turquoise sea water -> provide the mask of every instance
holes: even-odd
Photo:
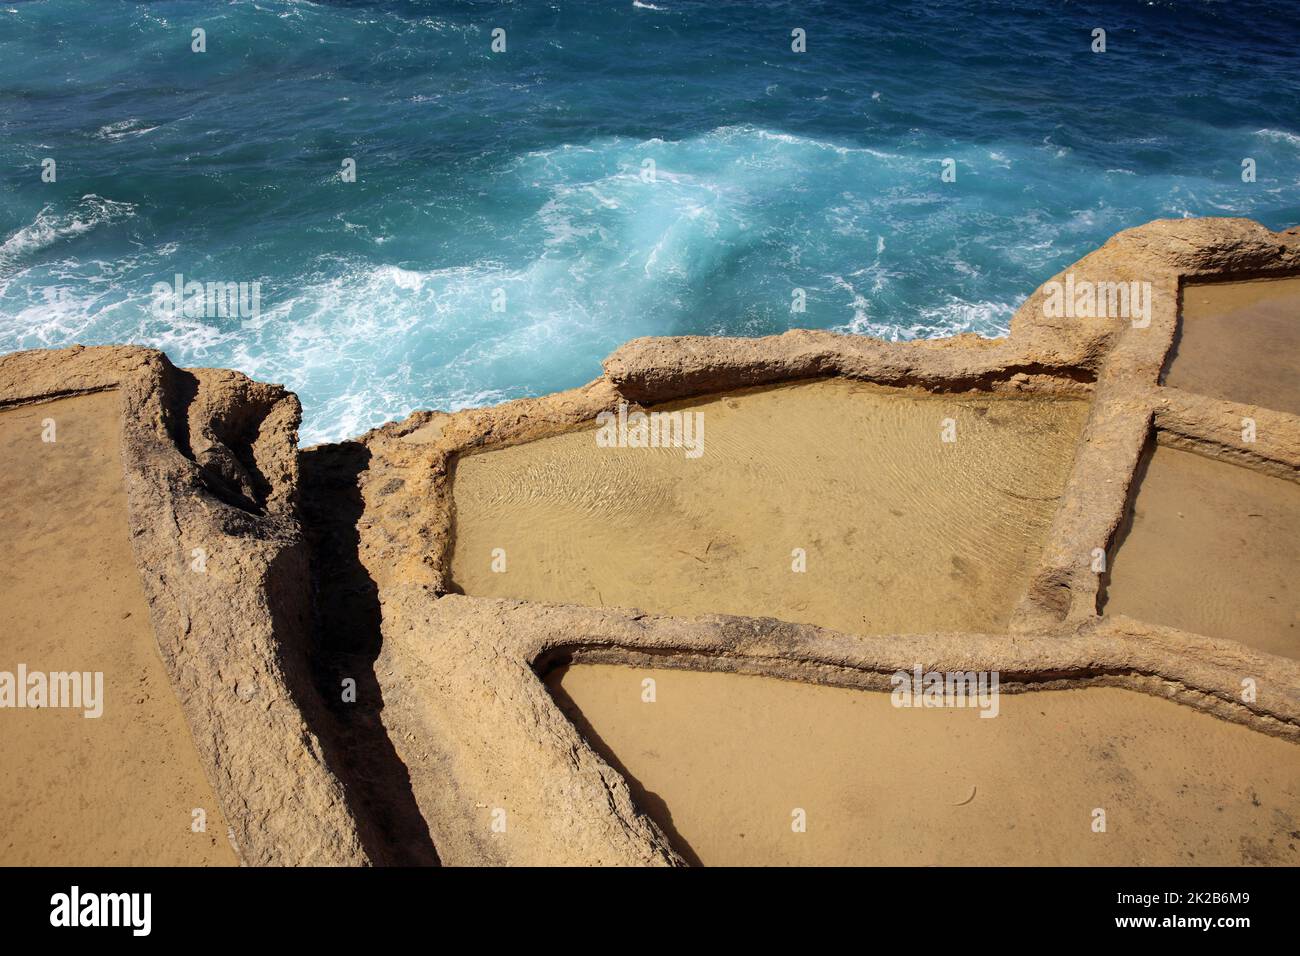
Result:
[[[230,366],[297,390],[305,406],[304,443],[343,437],[421,407],[457,408],[570,387],[597,377],[601,358],[632,336],[696,333],[762,335],[802,326],[911,338],[970,331],[997,335],[1033,287],[1119,230],[1162,216],[1248,215],[1276,229],[1300,222],[1300,10],[1294,2],[880,2],[411,2],[0,0],[0,350],[130,341],[164,348],[177,364]],[[260,313],[252,318],[156,315],[151,289],[178,273],[199,281],[260,282]],[[1092,28],[1107,29],[1107,52],[1090,52]],[[792,288],[807,290],[807,312],[790,312]],[[807,30],[807,53],[791,52],[791,29]],[[957,160],[957,182],[940,182],[943,159]],[[206,30],[207,52],[190,52],[193,28]],[[1256,160],[1257,182],[1241,182],[1242,158]],[[344,157],[357,160],[357,182],[338,176]],[[40,181],[44,158],[57,160],[57,181]],[[490,50],[495,27],[506,30],[506,52]]]

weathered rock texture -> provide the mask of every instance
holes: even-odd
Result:
[[[358,864],[368,861],[339,781],[328,767],[319,741],[303,717],[318,710],[307,674],[307,557],[296,513],[298,399],[290,393],[225,370],[178,370],[156,351],[127,346],[18,353],[0,358],[0,407],[113,389],[121,396],[122,451],[132,540],[160,652],[242,862],[255,865]]]
[[[559,661],[579,660],[721,670],[878,689],[898,669],[998,670],[1006,691],[1110,683],[1162,696],[1300,743],[1300,664],[1239,645],[1124,618],[1099,617],[1094,551],[1112,549],[1144,448],[1153,437],[1293,481],[1300,480],[1300,419],[1282,412],[1212,399],[1160,385],[1175,334],[1183,282],[1300,274],[1300,231],[1273,233],[1246,219],[1158,221],[1120,234],[1052,280],[1151,283],[1151,323],[1138,328],[1126,318],[1047,318],[1041,288],[1015,313],[1009,336],[898,343],[806,330],[763,339],[673,338],[633,340],[606,359],[604,377],[577,390],[456,413],[421,412],[352,441],[308,450],[302,457],[316,599],[315,678],[329,687],[351,674],[362,692],[355,709],[317,706],[306,661],[308,553],[297,517],[296,399],[282,389],[216,370],[177,371],[158,352],[124,348],[17,354],[0,360],[0,402],[30,401],[104,388],[120,388],[132,529],[161,650],[244,859],[251,863],[433,862],[457,864],[682,864],[661,830],[636,808],[626,783],[565,720],[537,676]],[[1028,392],[1089,397],[1092,409],[1042,556],[1006,634],[850,635],[767,619],[650,617],[639,612],[481,599],[448,593],[454,518],[451,492],[457,458],[582,427],[623,400],[647,405],[738,388],[829,375],[944,392]],[[1239,422],[1248,415],[1258,421],[1258,441],[1243,443]],[[207,552],[207,574],[189,570],[195,548]],[[1244,678],[1256,681],[1257,697],[1243,700]],[[327,760],[320,738],[344,750]]]

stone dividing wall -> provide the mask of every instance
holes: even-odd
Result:
[[[959,634],[862,637],[772,620],[713,615],[690,619],[645,615],[632,611],[446,596],[436,602],[412,589],[398,588],[390,597],[402,610],[385,621],[385,647],[377,669],[386,699],[385,720],[411,771],[412,783],[445,862],[461,864],[681,864],[658,827],[636,814],[625,782],[595,755],[551,700],[536,674],[561,661],[689,668],[769,676],[864,689],[889,690],[889,675],[900,669],[1000,671],[1002,692],[1115,685],[1188,704],[1257,730],[1300,741],[1300,664],[1237,645],[1123,619],[1096,621],[1077,632],[1022,636]],[[1238,697],[1241,674],[1257,675],[1260,707],[1242,707]],[[489,832],[489,813],[497,807],[508,809],[509,840]]]

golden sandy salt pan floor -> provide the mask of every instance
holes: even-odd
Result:
[[[1080,402],[932,395],[835,379],[718,397],[686,407],[704,414],[704,453],[692,461],[681,448],[598,448],[594,428],[461,459],[456,468],[454,582],[469,595],[626,607],[671,614],[729,613],[768,616],[862,633],[1002,628],[1020,595],[1067,477],[1087,406]],[[505,573],[492,571],[496,549],[504,551]],[[955,427],[955,442],[941,441],[945,419]],[[806,571],[795,572],[798,548],[806,555]]]
[[[1113,560],[1103,610],[1214,637],[1231,639],[1273,653],[1300,659],[1300,485],[1173,448],[1157,446],[1142,477],[1133,506],[1131,525],[1123,533]]]
[[[580,664],[548,675],[548,686],[588,740],[628,779],[639,806],[654,818],[689,859],[709,865],[1298,864],[1300,855],[1300,748],[1174,703],[1115,688],[1004,694],[995,719],[981,718],[975,709],[898,709],[888,695],[747,676]],[[806,833],[792,832],[794,809],[806,811]],[[643,702],[645,678],[655,680],[655,702]],[[1092,830],[1097,808],[1105,811],[1105,833]]]
[[[1247,403],[1300,415],[1300,278],[1189,285],[1183,289],[1182,319],[1175,353],[1166,378],[1166,384],[1213,397]]]
[[[0,708],[0,865],[211,865],[236,863],[221,815],[158,654],[130,543],[118,432],[120,417],[118,395],[105,393],[0,411],[0,556],[0,670],[14,673],[21,662],[31,670],[104,672],[103,716],[88,720],[80,710]],[[192,809],[206,810],[206,832],[192,832]],[[54,419],[56,442],[42,442],[43,421]]]

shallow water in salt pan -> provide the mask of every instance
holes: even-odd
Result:
[[[456,465],[453,581],[468,595],[641,608],[653,612],[692,615],[715,612],[774,617],[860,633],[1002,629],[1022,592],[1069,472],[1087,405],[1081,402],[928,394],[832,379],[708,399],[684,409],[704,416],[704,454],[692,460],[683,448],[600,448],[591,429],[464,458]],[[955,441],[943,441],[944,422],[951,421]]]
[[[1270,280],[1189,285],[1184,288],[1179,337],[1165,383],[1192,392],[1300,415],[1300,278]]]

